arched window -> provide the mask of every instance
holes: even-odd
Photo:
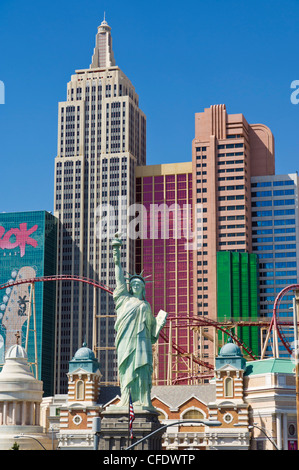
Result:
[[[186,411],[182,417],[183,420],[199,419],[203,419],[205,418],[203,413],[196,409],[191,409],[187,411]]]
[[[79,400],[84,400],[84,382],[82,380],[78,380],[76,386],[76,399]]]
[[[159,414],[158,419],[161,421],[167,419],[168,417],[164,410],[163,410],[156,408],[158,410]]]
[[[231,377],[227,377],[224,382],[224,393],[225,397],[233,397],[233,379]]]

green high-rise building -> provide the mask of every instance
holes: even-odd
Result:
[[[8,349],[17,342],[26,349],[28,356],[28,361],[36,378],[43,381],[44,396],[52,396],[54,391],[55,325],[55,306],[56,282],[36,282],[20,284],[15,283],[29,279],[41,278],[56,275],[57,235],[57,219],[50,213],[46,211],[29,211],[27,212],[1,213],[0,218],[0,355],[0,370],[5,361],[5,355]]]
[[[241,252],[221,251],[217,253],[217,317],[218,321],[231,320],[252,320],[257,319],[259,310],[258,268],[258,259],[256,254],[252,254]],[[236,334],[252,351],[256,356],[259,352],[259,332],[257,326],[245,326],[241,327],[237,327]]]

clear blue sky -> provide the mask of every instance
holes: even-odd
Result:
[[[110,0],[60,0],[42,1],[0,0],[0,39],[1,49],[0,80],[5,83],[5,104],[0,104],[1,212],[32,210],[53,210],[54,159],[56,155],[58,102],[66,99],[66,85],[75,69],[90,67],[97,29],[106,11],[106,20],[112,28],[113,46],[116,63],[131,80],[139,96],[141,108],[147,116],[147,164],[191,161],[191,143],[194,136],[194,114],[213,104],[226,104],[228,113],[243,113],[249,123],[263,123],[269,126],[275,136],[276,156],[276,173],[296,172],[299,167],[298,151],[299,137],[299,106],[291,103],[291,82],[299,79],[298,56],[299,32],[299,1],[216,0],[178,1],[153,0],[149,2]]]

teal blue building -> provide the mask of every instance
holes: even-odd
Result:
[[[44,382],[44,396],[53,395],[55,344],[55,301],[56,283],[52,281],[48,282],[34,282],[17,285],[13,285],[17,282],[26,279],[35,279],[56,274],[56,259],[57,219],[50,213],[46,211],[34,211],[30,212],[0,213],[0,220],[0,359],[0,365],[4,363],[5,353],[9,347],[18,341],[27,351],[29,362],[36,377]]]

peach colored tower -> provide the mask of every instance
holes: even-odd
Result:
[[[205,318],[216,319],[217,315],[216,251],[225,250],[243,252],[252,252],[251,227],[251,176],[275,175],[274,148],[274,138],[268,127],[261,124],[249,124],[242,114],[228,114],[225,105],[214,105],[202,112],[195,114],[195,137],[192,143],[193,202],[197,205],[197,219],[195,223],[201,223],[201,245],[194,253],[193,269],[194,288],[194,314]],[[203,334],[199,333],[197,346],[200,358],[209,362],[213,361],[214,355],[212,338],[215,331],[206,329]]]

